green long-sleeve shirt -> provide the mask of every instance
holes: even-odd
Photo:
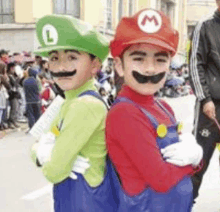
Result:
[[[51,159],[43,165],[42,169],[43,173],[48,180],[53,183],[58,183],[64,180],[70,175],[74,161],[78,155],[88,158],[91,166],[84,175],[84,177],[91,187],[99,185],[103,181],[104,175],[106,154],[105,131],[105,120],[107,112],[106,106],[99,100],[92,96],[87,95],[80,97],[77,96],[83,92],[89,90],[96,90],[93,80],[90,80],[78,89],[65,92],[66,99],[62,107],[59,116],[54,121],[51,127],[55,126],[59,126],[61,122],[63,122],[59,136],[56,137],[55,145],[52,151]],[[36,162],[36,150],[32,148],[32,156]]]

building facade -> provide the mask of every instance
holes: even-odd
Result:
[[[187,25],[188,37],[189,39],[197,23],[202,17],[214,12],[217,8],[216,4],[216,0],[188,0],[187,3]]]
[[[186,10],[187,0],[0,0],[0,47],[12,51],[10,52],[32,51],[32,52],[40,46],[36,38],[35,31],[35,24],[38,19],[47,14],[68,14],[85,21],[89,22],[108,38],[110,40],[112,39],[117,25],[121,17],[132,15],[138,11],[145,8],[152,8],[161,10],[169,16],[173,25],[180,33],[180,38],[179,53],[182,54],[187,39]]]

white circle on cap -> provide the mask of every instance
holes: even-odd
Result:
[[[141,30],[147,33],[154,33],[158,32],[161,28],[162,24],[162,18],[160,14],[157,11],[153,10],[145,10],[139,15],[138,20],[138,25]]]
[[[58,33],[55,27],[49,24],[47,24],[43,27],[42,32],[42,34],[44,42],[47,45],[56,45],[58,41]]]

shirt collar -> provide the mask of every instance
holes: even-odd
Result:
[[[143,95],[137,92],[128,86],[127,85],[123,85],[122,89],[119,93],[119,96],[123,96],[128,98],[135,102],[140,104],[144,104],[147,103],[147,104],[155,102],[154,101],[154,96],[152,95]]]
[[[67,100],[70,99],[76,98],[82,93],[88,90],[96,90],[96,87],[94,85],[94,79],[92,79],[88,81],[83,85],[77,89],[69,90],[70,91],[65,91],[65,93],[64,93]]]

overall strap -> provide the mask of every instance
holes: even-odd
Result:
[[[176,124],[176,121],[173,115],[173,114],[170,113],[167,109],[168,108],[164,108],[166,107],[157,99],[156,98],[156,102],[161,109],[168,115],[170,119],[173,124]]]
[[[109,109],[109,108],[105,101],[104,100],[101,96],[100,94],[95,91],[91,90],[87,90],[89,91],[85,91],[78,95],[80,96],[77,97],[85,96],[86,95],[93,96],[103,102],[107,109],[108,111]]]
[[[103,102],[107,109],[108,111],[109,109],[106,103],[100,95],[100,93],[99,95],[96,91],[90,90],[88,90],[78,95],[78,97],[81,97],[87,95],[93,96]]]
[[[129,99],[125,97],[117,97],[112,106],[113,106],[121,102],[125,102],[129,103],[133,105],[143,112],[146,117],[151,121],[155,129],[157,129],[157,128],[159,124],[157,121],[147,110],[140,106],[136,103]]]

